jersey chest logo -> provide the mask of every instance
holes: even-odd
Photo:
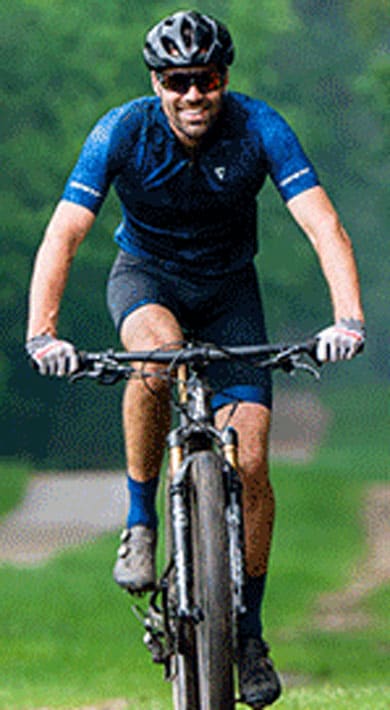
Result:
[[[224,180],[226,173],[226,167],[224,166],[219,166],[213,169],[215,174],[221,182]]]

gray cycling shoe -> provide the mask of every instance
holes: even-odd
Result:
[[[137,525],[129,529],[125,529],[121,535],[121,544],[118,550],[118,557],[113,572],[113,576],[118,585],[129,590],[131,592],[144,592],[153,589],[156,583],[155,562],[155,554],[157,538],[156,531],[149,528],[143,525]]]
[[[259,710],[274,703],[281,694],[281,685],[279,677],[274,669],[272,661],[268,657],[269,648],[263,641],[255,638],[248,638],[240,642],[239,647],[238,667],[240,699],[255,710]]]

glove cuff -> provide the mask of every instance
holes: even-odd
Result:
[[[366,330],[365,325],[363,321],[359,319],[349,318],[341,318],[336,325],[343,327],[349,330],[353,330],[362,335],[364,339],[366,336]]]
[[[33,356],[36,351],[49,344],[55,340],[55,338],[48,334],[40,334],[31,338],[26,342],[25,347],[27,353],[30,357]]]

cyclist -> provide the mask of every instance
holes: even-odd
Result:
[[[116,188],[124,215],[114,237],[119,249],[108,283],[108,306],[123,344],[128,350],[151,349],[184,340],[189,335],[203,341],[234,344],[267,342],[261,300],[253,263],[256,247],[256,196],[269,174],[291,213],[312,243],[329,286],[335,322],[318,333],[318,360],[350,359],[363,344],[365,335],[357,272],[351,242],[295,135],[281,116],[264,102],[228,90],[228,70],[235,54],[229,30],[214,18],[192,11],[181,11],[161,21],[148,32],[143,52],[155,96],[139,98],[110,111],[98,122],[87,139],[50,222],[36,260],[31,288],[27,350],[42,374],[62,375],[77,368],[77,355],[71,343],[57,336],[57,317],[71,261],[92,226],[111,184]],[[280,693],[280,683],[262,636],[261,611],[274,516],[274,500],[267,467],[267,445],[272,397],[269,373],[231,362],[210,366],[217,422],[224,422],[229,402],[240,400],[232,421],[240,437],[240,473],[243,481],[247,579],[245,591],[246,612],[240,619],[239,679],[242,698],[250,704],[271,705]],[[157,524],[155,498],[162,453],[169,422],[168,393],[156,366],[149,365],[156,397],[140,381],[130,380],[124,394],[123,415],[131,506],[113,574],[118,584],[132,591],[144,591],[155,584],[154,560]]]

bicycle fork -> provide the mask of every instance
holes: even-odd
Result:
[[[177,613],[180,618],[191,620],[197,623],[203,618],[202,610],[192,603],[190,592],[192,579],[192,567],[190,555],[190,524],[186,496],[188,495],[187,478],[192,460],[190,455],[182,465],[182,443],[180,433],[177,429],[171,435],[169,441],[171,464],[171,469],[173,476],[170,491],[173,544],[173,556],[176,575],[177,603]],[[245,577],[244,545],[242,503],[242,485],[237,470],[237,434],[234,429],[229,427],[222,434],[224,456],[223,467],[224,485],[226,493],[226,519],[229,547],[230,572],[232,584],[232,606],[234,620],[245,611],[243,596]]]
[[[170,497],[173,545],[172,555],[174,563],[177,599],[177,608],[176,612],[179,619],[192,621],[196,623],[202,620],[203,614],[199,607],[193,604],[190,591],[192,587],[192,563],[190,551],[191,547],[190,538],[191,533],[187,499],[188,493],[187,479],[192,462],[192,456],[187,456],[183,464],[182,459],[182,448],[183,442],[179,429],[171,433],[168,443],[170,454],[171,480],[169,493]]]
[[[237,624],[237,616],[244,613],[246,609],[244,603],[245,564],[244,553],[244,526],[242,506],[242,484],[238,472],[238,439],[236,430],[228,426],[223,432],[222,439],[223,443],[225,487],[227,495],[226,517],[229,545],[230,570],[232,585],[232,604],[235,633]]]
[[[144,641],[151,652],[154,662],[165,664],[165,679],[172,679],[169,660],[173,649],[178,642],[180,648],[180,632],[182,622],[196,624],[202,621],[204,617],[202,609],[193,603],[192,588],[191,532],[188,511],[188,478],[193,458],[190,454],[183,463],[183,442],[180,430],[174,430],[169,437],[170,461],[171,475],[170,496],[172,534],[172,559],[161,579],[159,587],[151,598],[148,612],[144,614],[136,608],[132,609],[142,622],[146,632]],[[227,528],[229,549],[230,573],[232,589],[232,606],[234,647],[237,641],[237,617],[245,611],[243,596],[245,576],[243,521],[241,498],[242,485],[237,470],[237,435],[234,429],[228,428],[223,432],[222,443],[224,457],[222,468],[226,496],[225,501],[225,516]],[[175,632],[171,626],[168,593],[168,574],[174,569],[176,594],[174,615],[179,623]],[[162,593],[162,607],[157,606],[156,597]]]

